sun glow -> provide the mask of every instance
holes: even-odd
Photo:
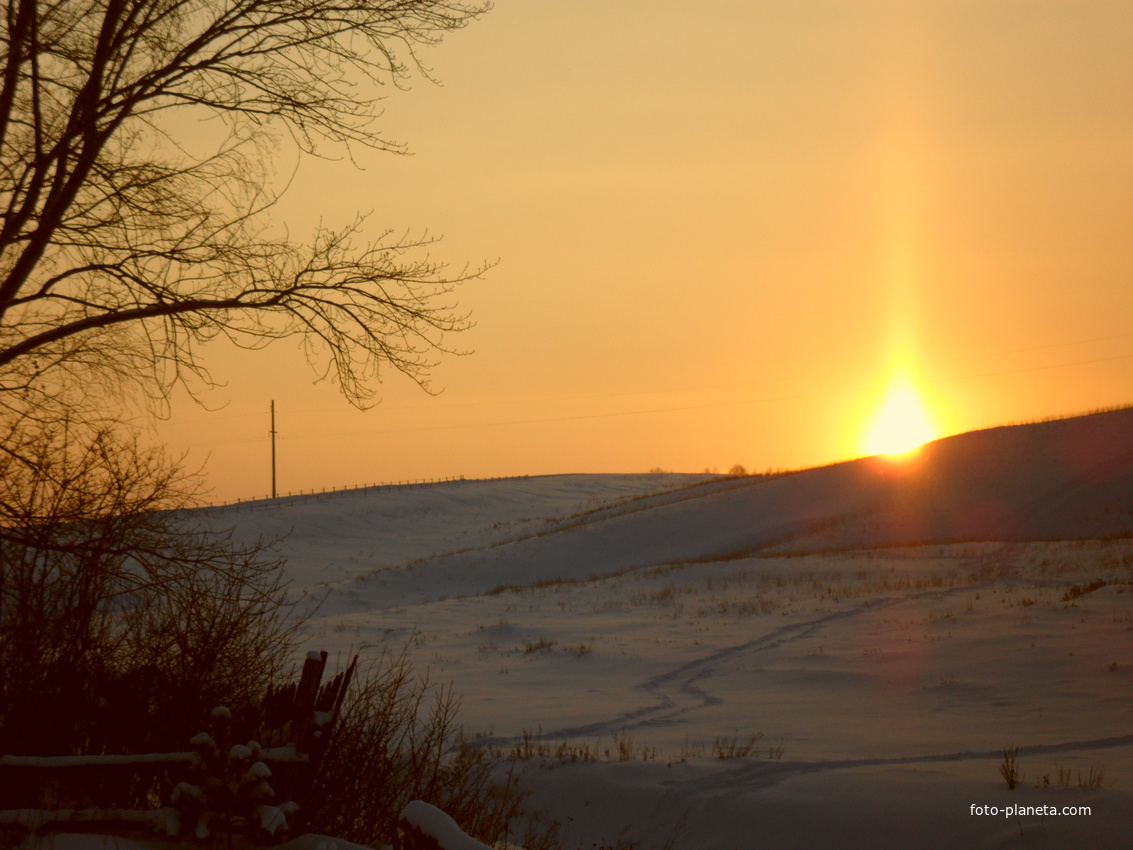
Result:
[[[897,455],[908,453],[938,436],[938,430],[932,422],[915,386],[907,382],[899,382],[890,386],[879,410],[864,437],[862,446],[866,455],[884,454]]]

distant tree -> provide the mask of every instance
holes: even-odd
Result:
[[[404,85],[414,69],[428,76],[415,51],[484,12],[488,4],[443,0],[9,0],[0,45],[0,405],[22,409],[86,398],[94,381],[137,380],[161,394],[180,382],[209,377],[197,356],[196,345],[217,336],[253,348],[287,336],[300,336],[313,365],[334,378],[350,401],[361,405],[373,397],[372,380],[390,366],[427,387],[434,354],[445,350],[444,336],[470,324],[448,295],[482,268],[449,274],[426,254],[430,239],[397,238],[388,232],[363,242],[361,216],[337,228],[320,227],[308,243],[268,235],[266,214],[277,199],[270,186],[268,152],[280,136],[312,155],[359,146],[397,152],[402,148],[374,132],[379,100],[366,90],[372,84]]]
[[[729,469],[728,474],[734,476],[744,476],[748,474],[746,468],[741,464],[735,464]]]

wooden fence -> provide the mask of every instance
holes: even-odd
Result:
[[[333,487],[314,488],[304,490],[281,492],[274,498],[269,495],[247,499],[238,499],[234,502],[213,504],[207,507],[214,508],[233,508],[238,507],[251,509],[281,504],[286,501],[297,502],[301,500],[305,502],[309,499],[319,500],[336,496],[342,496],[365,490],[374,492],[391,491],[464,481],[464,475],[439,478],[413,479],[357,485],[337,488]]]
[[[336,488],[332,487],[317,488],[279,493],[274,499],[269,495],[236,500],[232,502],[217,503],[206,505],[205,509],[249,510],[266,509],[288,503],[306,502],[312,499],[316,501],[356,493],[360,491],[387,492],[404,490],[450,483],[475,482],[485,482],[501,480],[522,480],[532,477],[527,475],[489,477],[485,478],[467,479],[463,475],[448,477],[413,479],[357,485]]]
[[[0,756],[0,773],[19,772],[19,778],[48,789],[94,783],[109,774],[139,776],[142,784],[158,780],[160,805],[145,810],[113,807],[0,809],[0,828],[34,832],[74,829],[116,831],[146,828],[177,836],[243,833],[261,838],[283,837],[288,828],[287,817],[295,811],[312,784],[331,737],[357,663],[357,656],[349,667],[322,685],[328,653],[312,652],[307,655],[299,682],[268,693],[263,702],[254,740],[244,744],[232,740],[232,716],[226,707],[213,710],[210,731],[198,734],[189,742],[194,749],[186,752],[71,756]]]

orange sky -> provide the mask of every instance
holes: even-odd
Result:
[[[296,347],[285,343],[253,354],[206,348],[207,362],[227,386],[201,397],[212,413],[179,396],[158,435],[205,469],[218,499],[263,495],[270,487],[268,405],[276,399],[281,491],[413,478],[583,472],[795,467],[863,454],[863,438],[893,382],[912,383],[942,433],[1132,401],[1133,201],[1133,3],[1058,0],[796,0],[686,3],[498,0],[494,11],[425,56],[444,85],[391,92],[381,127],[387,137],[409,143],[414,157],[362,153],[359,163],[303,161],[277,216],[295,234],[372,210],[371,228],[445,235],[433,254],[456,265],[499,259],[499,266],[460,293],[478,326],[452,342],[476,353],[444,361],[434,375],[444,394],[432,398],[398,375],[385,381],[380,406],[360,414],[306,369]],[[278,172],[286,177],[294,164],[283,148]]]

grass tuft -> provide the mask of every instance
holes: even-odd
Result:
[[[1107,581],[1099,578],[1084,585],[1074,585],[1063,595],[1063,601],[1068,602],[1093,592],[1105,586]]]
[[[524,654],[527,655],[542,651],[549,650],[555,646],[557,641],[540,637],[536,642],[524,641]]]
[[[712,747],[713,757],[720,759],[745,758],[751,756],[755,751],[758,741],[763,737],[763,733],[755,733],[744,739],[739,738],[738,729],[731,737],[717,736]]]
[[[1006,782],[1008,789],[1014,790],[1019,783],[1023,780],[1023,775],[1019,772],[1017,759],[1018,753],[1018,746],[1012,746],[1003,750],[1004,761],[1000,766],[999,771]]]
[[[1103,787],[1104,775],[1105,770],[1091,766],[1084,777],[1080,769],[1077,773],[1077,783],[1079,787],[1090,789],[1098,789]]]

